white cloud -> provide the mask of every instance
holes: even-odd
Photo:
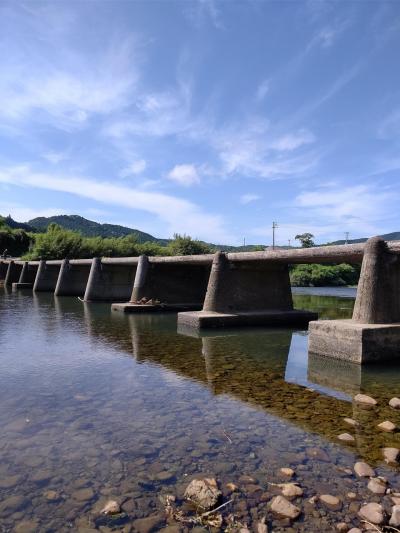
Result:
[[[247,194],[242,195],[240,198],[240,202],[243,204],[248,204],[257,200],[261,199],[261,196],[256,194],[247,193]]]
[[[43,153],[43,158],[50,162],[54,164],[57,164],[69,158],[66,152],[60,152],[50,151],[44,154]]]
[[[146,161],[144,159],[140,159],[134,161],[126,167],[120,172],[120,177],[125,178],[134,175],[140,174],[146,169],[147,165]]]
[[[78,176],[49,174],[33,171],[27,166],[0,168],[0,182],[21,187],[30,187],[51,190],[76,195],[109,205],[117,205],[135,210],[141,210],[157,216],[166,224],[166,230],[170,236],[175,233],[184,233],[215,242],[231,242],[236,239],[225,230],[223,217],[205,212],[195,204],[187,200],[166,194],[141,190],[106,182],[96,182],[85,177]]]
[[[310,132],[306,130],[301,130],[296,133],[290,133],[283,136],[277,139],[271,143],[271,148],[278,151],[291,151],[296,149],[304,145],[309,144],[315,142],[315,136]]]
[[[260,102],[263,101],[268,92],[270,87],[270,83],[268,79],[266,79],[261,82],[257,89],[256,96],[256,100]]]
[[[195,166],[191,164],[183,164],[181,165],[176,165],[167,175],[168,179],[177,183],[184,186],[189,186],[201,183],[200,182],[200,177],[197,170]]]
[[[19,222],[27,222],[27,221],[37,217],[48,217],[57,215],[61,214],[65,212],[65,210],[58,208],[54,208],[36,209],[24,206],[18,203],[14,203],[0,202],[0,215],[4,216],[11,215],[13,219]]]

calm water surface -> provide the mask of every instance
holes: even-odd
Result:
[[[358,480],[348,470],[361,457],[387,478],[393,490],[400,491],[398,471],[382,462],[381,447],[400,445],[399,435],[378,432],[375,424],[388,419],[400,425],[400,415],[387,406],[389,399],[400,394],[400,368],[389,366],[362,368],[313,356],[307,353],[307,332],[290,329],[253,329],[217,332],[199,337],[176,331],[176,314],[129,316],[111,314],[109,304],[83,304],[77,299],[1,291],[0,296],[0,532],[110,532],[189,531],[188,525],[166,523],[162,495],[175,494],[177,507],[189,514],[190,510],[181,500],[185,488],[192,478],[207,475],[217,478],[223,493],[223,501],[234,500],[220,512],[235,525],[221,530],[238,531],[241,523],[254,532],[257,523],[264,515],[271,531],[335,531],[335,525],[342,521],[358,526],[357,511],[363,501],[381,501],[389,510],[391,503],[389,496],[378,497],[367,491],[366,480]],[[353,289],[331,289],[328,296],[315,290],[296,290],[295,306],[318,311],[323,318],[350,318],[354,293]],[[303,508],[301,517],[291,524],[268,513],[268,501],[279,492],[275,484],[284,482],[278,469],[291,466],[305,494],[292,502]],[[307,501],[319,493],[340,496],[342,508],[334,511]],[[359,410],[350,399],[360,391],[374,396],[380,403],[374,411]],[[124,512],[114,518],[100,517],[99,511],[108,499],[118,499]],[[345,431],[355,435],[354,445],[341,444],[336,437]],[[355,430],[343,423],[343,416],[358,419],[360,427]],[[235,483],[239,489],[231,495],[225,483]],[[357,494],[356,500],[348,499],[349,490]]]

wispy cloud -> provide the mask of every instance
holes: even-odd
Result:
[[[168,179],[180,185],[187,186],[191,186],[200,183],[200,177],[195,165],[189,164],[181,164],[173,167],[167,175]]]
[[[262,198],[261,196],[257,194],[247,193],[248,194],[243,194],[240,198],[240,203],[244,204],[248,204],[252,202],[256,201]]]
[[[270,86],[270,82],[268,79],[264,79],[259,85],[256,92],[256,100],[259,102],[263,101],[268,93]]]
[[[139,159],[133,161],[120,172],[120,177],[125,178],[129,177],[129,176],[141,174],[147,168],[147,164],[145,160],[143,159]]]
[[[169,235],[176,233],[183,232],[194,236],[221,242],[230,242],[235,239],[225,230],[223,216],[206,213],[195,204],[184,199],[165,194],[126,187],[107,182],[96,182],[85,177],[66,175],[47,174],[33,171],[27,166],[0,168],[0,182],[17,186],[45,189],[67,193],[86,198],[105,204],[122,206],[134,210],[141,210],[157,216],[167,225],[167,230]]]

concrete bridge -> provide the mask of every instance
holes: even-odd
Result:
[[[0,279],[13,288],[32,287],[34,292],[49,291],[58,296],[79,296],[85,301],[110,301],[113,310],[134,313],[168,310],[178,311],[178,326],[196,329],[255,325],[278,326],[310,324],[309,348],[311,352],[359,363],[364,363],[378,360],[400,358],[400,242],[386,242],[375,236],[365,244],[317,247],[305,249],[236,253],[218,253],[197,256],[72,259],[24,262],[15,260],[0,262]],[[310,263],[342,263],[362,263],[361,276],[352,320],[317,321],[317,313],[294,309],[289,278],[289,264]]]

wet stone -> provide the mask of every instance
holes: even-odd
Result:
[[[361,462],[356,462],[354,466],[354,470],[357,476],[360,477],[372,477],[376,476],[374,471],[367,463],[360,461]]]
[[[361,507],[358,514],[363,519],[367,520],[373,524],[378,525],[382,524],[384,521],[384,511],[382,505],[372,502]]]
[[[398,459],[400,453],[400,449],[392,447],[386,447],[382,449],[382,453],[384,458],[387,463],[396,463]]]
[[[91,500],[94,496],[94,491],[90,488],[84,488],[76,490],[72,494],[72,498],[77,501],[81,502],[85,502]]]
[[[394,397],[389,402],[389,406],[393,408],[394,409],[400,409],[400,398]]]
[[[289,502],[285,497],[281,496],[276,496],[271,500],[270,507],[271,511],[276,514],[285,518],[296,519],[300,515],[301,511],[298,507]]]
[[[134,530],[140,533],[150,533],[159,530],[161,526],[163,526],[165,522],[164,516],[160,514],[152,515],[144,518],[138,519],[133,522]]]
[[[3,489],[9,489],[17,485],[21,482],[22,478],[22,476],[16,475],[14,476],[9,476],[1,478],[0,479],[0,488]]]
[[[385,494],[386,492],[386,484],[382,479],[378,478],[371,478],[368,484],[368,489],[375,494]]]
[[[294,476],[295,474],[294,470],[292,468],[284,467],[282,468],[279,469],[280,474],[286,477],[290,478]]]
[[[370,406],[374,407],[373,406],[377,405],[377,401],[373,398],[370,396],[362,394],[358,394],[354,397],[354,401],[359,404],[361,405]]]
[[[283,484],[280,484],[279,486],[281,490],[283,496],[284,496],[289,499],[295,498],[303,495],[303,491],[301,487],[294,483],[287,483]]]
[[[391,516],[389,521],[389,525],[395,527],[396,527],[400,526],[400,505],[394,505],[392,508]]]
[[[22,508],[27,504],[27,500],[22,496],[15,495],[9,497],[5,499],[0,502],[0,515],[5,515],[10,514],[17,511]]]
[[[354,443],[355,441],[355,439],[351,434],[347,433],[343,433],[339,435],[338,436],[337,438],[342,441],[348,443]]]
[[[25,520],[16,525],[17,526],[13,529],[14,533],[37,533],[38,531],[38,521],[36,520]]]
[[[339,498],[335,496],[327,494],[324,494],[319,497],[319,501],[324,504],[323,505],[332,510],[339,510],[341,507],[341,502]]]
[[[206,510],[210,509],[215,506],[222,494],[218,487],[216,480],[213,478],[206,478],[204,479],[195,479],[190,482],[185,491],[184,498],[189,500]]]
[[[381,423],[376,426],[381,430],[385,432],[391,432],[395,431],[396,427],[396,426],[393,422],[389,421],[385,421]]]

